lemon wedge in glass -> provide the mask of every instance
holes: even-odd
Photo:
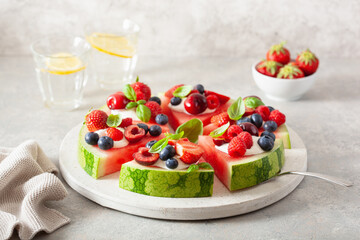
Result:
[[[56,53],[47,58],[46,63],[47,68],[46,71],[52,74],[60,74],[62,75],[74,73],[82,70],[86,68],[85,67],[80,59],[72,54],[68,53]]]

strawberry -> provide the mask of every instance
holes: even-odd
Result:
[[[119,126],[119,127],[124,128],[128,127],[128,126],[132,125],[132,118],[124,118]]]
[[[210,95],[214,95],[218,97],[220,102],[220,105],[224,104],[230,100],[230,98],[224,95],[218,94],[218,93],[207,90],[205,90],[204,93],[206,97]]]
[[[149,166],[149,165],[153,165],[159,158],[159,154],[157,153],[151,153],[149,152],[149,148],[144,147],[140,147],[136,153],[133,156],[136,162],[142,165]]]
[[[220,102],[219,98],[215,95],[211,94],[212,95],[209,95],[206,97],[207,105],[209,109],[215,109],[220,106]]]
[[[266,55],[266,59],[269,61],[274,61],[282,64],[286,64],[290,62],[290,53],[287,49],[283,47],[285,43],[286,42],[282,42],[279,44],[273,45],[267,53]]]
[[[173,92],[178,88],[182,86],[184,86],[184,84],[178,84],[180,85],[176,85],[174,86],[166,92],[165,91],[165,96],[169,98],[172,98],[173,96]]]
[[[151,119],[153,120],[155,119],[156,115],[160,114],[162,110],[161,109],[160,105],[157,102],[151,101],[147,102],[146,101],[145,106],[146,106],[150,109],[151,113]]]
[[[200,159],[204,152],[202,148],[198,145],[189,141],[180,140],[176,142],[176,152],[179,156],[182,161],[187,164],[191,164],[195,163]]]
[[[286,116],[278,110],[275,110],[271,112],[269,118],[270,121],[275,121],[278,127],[285,123],[286,121]]]
[[[285,65],[285,66],[281,68],[277,76],[277,78],[288,79],[292,79],[303,78],[304,76],[304,74],[301,69],[296,66],[292,65]]]
[[[246,151],[246,145],[243,140],[239,137],[234,137],[230,142],[228,146],[228,154],[232,157],[241,157],[245,155]]]
[[[214,124],[219,127],[229,122],[229,120],[230,120],[227,112],[222,112],[224,113],[221,113],[212,117],[210,121]]]
[[[89,131],[92,132],[102,129],[104,129],[108,127],[106,122],[107,122],[108,115],[103,111],[99,110],[94,110],[85,116],[85,123]]]
[[[263,105],[259,106],[255,109],[256,114],[257,113],[260,114],[263,120],[263,121],[267,121],[270,114],[270,111],[268,107]]]
[[[243,132],[242,128],[240,126],[236,125],[231,125],[227,130],[227,136],[229,140],[230,140],[235,137],[236,137],[242,132]]]
[[[131,86],[134,90],[136,94],[137,98],[137,100],[143,100],[147,101],[151,96],[151,89],[145,84],[141,82],[138,82],[138,79],[135,83],[131,84]]]
[[[269,61],[265,60],[261,62],[256,66],[256,70],[260,73],[271,77],[276,77],[276,76],[279,71],[279,70],[283,65],[280,63],[273,61]]]
[[[106,136],[107,136],[113,139],[113,141],[119,141],[123,139],[123,134],[121,130],[120,132],[120,130],[116,128],[111,127],[106,129]]]
[[[237,136],[245,143],[247,149],[249,149],[253,146],[253,142],[251,134],[248,132],[244,132],[246,131],[242,132]]]
[[[311,74],[315,73],[318,67],[319,63],[319,61],[317,57],[308,49],[307,50],[302,52],[298,55],[296,59],[296,63],[303,72],[304,72],[305,76],[311,75]]]

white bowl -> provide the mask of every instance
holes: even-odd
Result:
[[[316,72],[312,75],[297,79],[282,79],[270,77],[262,74],[257,71],[255,66],[259,64],[258,62],[252,66],[252,74],[255,82],[260,89],[266,94],[268,98],[279,101],[292,101],[300,99],[306,92],[310,89],[314,82],[316,77]]]

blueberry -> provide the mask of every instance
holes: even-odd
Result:
[[[267,106],[271,113],[273,110],[275,110],[273,107],[269,106]]]
[[[265,136],[260,137],[258,141],[258,145],[265,151],[269,151],[273,149],[274,145],[274,140],[270,137],[265,135]]]
[[[147,148],[151,148],[157,141],[158,140],[153,140],[148,142],[147,142],[146,146]]]
[[[167,159],[165,164],[167,168],[172,169],[173,169],[177,168],[178,164],[178,161],[174,158],[169,158],[171,159]]]
[[[251,121],[249,117],[243,117],[238,120],[237,121],[237,125],[241,124],[242,123],[247,122],[251,123]]]
[[[260,114],[254,113],[256,114],[252,114],[250,117],[251,123],[252,123],[258,128],[260,128],[262,126],[263,120]]]
[[[173,99],[172,97],[170,101],[171,105],[175,106],[180,104],[182,101],[182,99],[178,97],[173,97]]]
[[[277,127],[277,125],[275,121],[266,121],[263,126],[264,130],[269,131],[267,132],[272,132],[276,131]]]
[[[160,126],[156,125],[152,125],[149,129],[149,132],[151,136],[159,136],[162,132],[162,128]]]
[[[175,156],[176,152],[175,148],[173,146],[169,145],[167,145],[164,149],[163,148],[159,154],[159,158],[164,161]]]
[[[87,134],[86,132],[85,139],[86,143],[88,143],[90,145],[96,145],[99,139],[99,135],[97,133],[93,132],[88,132]]]
[[[159,97],[155,96],[151,97],[148,101],[152,101],[156,102],[160,105],[161,105],[161,101]]]
[[[195,89],[199,91],[200,94],[203,94],[205,90],[203,85],[199,84],[198,83],[195,87]]]
[[[157,116],[156,114],[155,120],[157,124],[164,125],[168,123],[168,119],[167,115],[163,114],[158,114]]]
[[[274,133],[266,131],[265,131],[260,135],[263,136],[268,136],[271,137],[275,142],[276,137]]]
[[[103,136],[99,138],[98,143],[99,148],[103,150],[107,150],[112,148],[114,144],[113,139],[107,136]]]
[[[141,128],[145,130],[145,133],[146,135],[149,130],[148,126],[146,124],[142,123],[138,123],[137,125],[140,129]]]

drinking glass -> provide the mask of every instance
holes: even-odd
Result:
[[[106,89],[119,89],[123,84],[130,83],[134,78],[133,74],[135,69],[138,57],[138,53],[137,49],[138,45],[138,36],[140,29],[139,25],[128,19],[123,19],[119,20],[113,19],[111,20],[103,21],[99,20],[86,26],[85,29],[86,40],[89,42],[93,49],[93,56],[91,64],[91,71],[101,88]]]
[[[44,102],[47,107],[56,108],[66,110],[71,110],[79,107],[81,102],[85,85],[87,81],[87,67],[89,60],[91,47],[84,38],[75,36],[54,35],[54,36],[45,37],[33,43],[31,47],[36,66],[35,70],[37,75],[37,79]]]

